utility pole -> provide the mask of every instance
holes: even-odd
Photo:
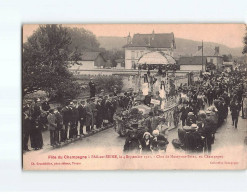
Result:
[[[202,73],[203,71],[203,39],[202,41]]]

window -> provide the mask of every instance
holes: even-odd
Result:
[[[213,63],[213,59],[210,59],[210,63]]]
[[[138,50],[136,53],[136,58],[138,58],[139,54]]]
[[[130,68],[134,69],[135,65],[135,61],[132,61],[132,67]]]
[[[133,51],[131,51],[131,59],[134,59],[135,57],[135,52]]]

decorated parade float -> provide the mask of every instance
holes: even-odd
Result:
[[[138,74],[134,75],[131,79],[132,83],[133,83],[130,89],[131,93],[135,93],[132,103],[131,101],[132,106],[127,108],[123,112],[119,112],[115,118],[116,124],[116,130],[120,136],[124,136],[131,128],[131,124],[138,123],[138,128],[145,128],[145,119],[149,117],[149,113],[153,112],[155,116],[159,119],[165,119],[168,130],[177,127],[178,123],[178,106],[179,96],[178,91],[179,86],[184,85],[188,85],[188,74],[184,75],[174,76],[179,67],[174,59],[169,55],[163,52],[159,51],[154,51],[143,55],[139,60],[137,65],[138,69]]]

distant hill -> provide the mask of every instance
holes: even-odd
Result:
[[[176,45],[176,49],[174,53],[175,56],[184,55],[193,55],[198,50],[198,46],[201,46],[202,43],[200,41],[196,41],[185,39],[179,38],[175,38]],[[242,49],[241,47],[235,48],[230,48],[222,44],[215,43],[211,42],[205,42],[203,43],[204,47],[208,47],[215,48],[213,47],[219,46],[220,48],[220,53],[221,55],[226,54],[230,54],[233,56],[242,56]]]
[[[121,50],[123,49],[122,47],[127,44],[127,41],[125,37],[110,37],[100,36],[102,37],[97,37],[97,39],[99,42],[100,43],[100,47],[104,48],[108,50],[117,49],[117,50]]]
[[[194,54],[197,50],[201,43],[200,41],[196,41],[185,39],[179,38],[175,38],[176,45],[176,49],[174,52],[174,57],[179,57],[180,55],[184,56]],[[112,37],[103,36],[99,37],[96,37],[100,44],[100,47],[102,47],[108,50],[116,49],[118,50],[122,50],[124,45],[127,43],[126,38],[127,37]],[[210,47],[214,48],[215,46],[219,46],[220,48],[220,54],[232,54],[232,56],[242,56],[242,49],[241,47],[235,48],[230,48],[222,44],[215,43],[211,42],[204,42],[204,46],[206,47]]]

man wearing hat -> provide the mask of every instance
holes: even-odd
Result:
[[[94,128],[95,123],[96,125],[96,119],[97,111],[95,102],[95,98],[93,96],[90,100],[92,101],[90,101],[90,105],[92,112],[92,119],[91,130],[95,129]]]
[[[146,120],[145,118],[145,123],[144,121],[146,129],[149,133],[152,133],[154,129],[155,130],[156,129],[159,123],[159,119],[158,121],[157,117],[155,117],[153,112],[149,112],[149,116]]]
[[[81,101],[78,107],[79,118],[80,128],[80,135],[81,135],[85,134],[83,132],[83,126],[85,125],[86,119],[86,112],[85,105],[85,101],[83,101],[85,100]]]
[[[57,144],[55,139],[56,127],[57,127],[56,122],[56,117],[54,113],[54,110],[52,109],[49,110],[49,115],[47,116],[48,124],[48,129],[50,132],[50,142],[51,146],[55,146]]]
[[[209,154],[211,151],[211,147],[214,141],[214,125],[212,121],[208,118],[206,118],[204,122],[203,128],[201,129],[200,130],[200,134],[205,137],[206,146],[206,150],[208,151]],[[209,114],[208,112],[210,111],[207,111],[207,115]]]
[[[85,121],[86,128],[86,132],[89,133],[91,129],[92,124],[92,120],[93,112],[90,105],[90,99],[87,99],[87,103],[85,107],[86,113],[86,123]]]
[[[185,123],[190,109],[188,105],[189,104],[183,104],[183,106],[180,110],[181,114],[182,113],[180,118],[182,122],[182,126],[185,126]]]
[[[70,129],[70,136],[68,137],[72,138],[76,138],[78,134],[77,125],[78,127],[79,114],[78,109],[76,107],[77,101],[73,101],[70,106],[72,115],[71,114]]]
[[[230,107],[231,114],[232,116],[232,125],[236,127],[234,128],[237,128],[239,113],[241,109],[241,105],[239,103],[237,99],[236,99],[232,101]]]
[[[41,113],[40,104],[40,100],[39,98],[35,98],[31,106],[30,107],[30,111],[31,119],[32,121],[36,119]]]
[[[56,142],[59,143],[62,141],[62,136],[64,132],[62,131],[64,131],[63,128],[63,117],[61,112],[62,108],[61,107],[57,107],[56,111],[55,109],[56,124],[57,125],[56,128]]]
[[[247,117],[247,94],[246,92],[243,96],[242,107],[242,118],[246,119]]]
[[[149,91],[147,96],[146,94],[144,101],[144,104],[149,106],[151,102],[152,97],[152,93],[150,92]]]
[[[113,96],[111,93],[109,100],[106,105],[107,109],[108,107],[108,112],[109,122],[113,124],[114,122],[113,118],[115,110],[113,103]]]
[[[124,146],[124,150],[123,150],[124,152],[139,153],[141,148],[141,144],[137,130],[138,130],[138,124],[132,124],[132,131],[129,131],[127,134],[126,140]]]
[[[72,112],[71,108],[69,107],[70,103],[68,102],[66,102],[66,106],[63,108],[61,112],[62,112],[63,118],[64,130],[62,134],[62,141],[64,141],[68,139],[68,136],[69,124],[71,120]]]
[[[196,123],[196,117],[193,112],[189,112],[186,120],[186,125],[188,126],[192,126],[190,125]]]
[[[95,107],[97,111],[96,118],[96,128],[99,129],[102,127],[103,119],[103,112],[104,112],[102,104],[102,100],[100,97],[97,101],[97,103]]]
[[[153,135],[152,142],[152,148],[153,152],[159,152],[157,151],[162,150],[166,151],[167,146],[169,143],[167,139],[166,139],[164,135],[160,134],[159,129],[158,131],[157,129],[153,131],[152,134]]]
[[[95,83],[94,83],[92,78],[90,78],[89,86],[90,90],[90,95],[91,99],[93,97],[95,97],[96,88]]]

